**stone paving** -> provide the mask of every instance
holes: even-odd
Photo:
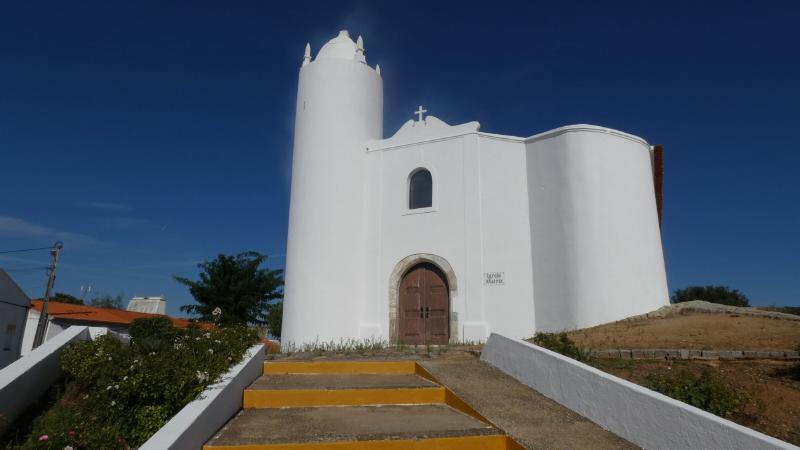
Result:
[[[420,360],[420,364],[430,371],[442,384],[454,392],[488,420],[510,435],[527,449],[568,450],[584,449],[603,450],[636,449],[634,445],[519,382],[496,368],[467,355],[461,355],[456,357]]]

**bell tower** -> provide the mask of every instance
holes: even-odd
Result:
[[[314,59],[307,43],[300,70],[296,108],[288,237],[282,342],[300,344],[359,336],[359,308],[362,303],[364,270],[364,212],[366,180],[366,141],[383,138],[383,85],[379,70],[367,66],[363,39],[359,36],[355,43],[346,31],[341,31],[339,35],[325,44]]]

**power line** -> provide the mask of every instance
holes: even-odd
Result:
[[[50,246],[49,247],[33,248],[24,249],[8,250],[0,251],[0,254],[14,253],[23,252],[35,251],[44,250],[50,250],[54,247]]]
[[[17,304],[2,300],[0,300],[0,303],[7,304],[9,305],[18,307],[28,309],[28,306],[19,305]]]
[[[28,286],[24,284],[20,286],[24,292],[28,293],[29,292],[33,292],[41,289],[45,287],[46,287],[46,283],[42,284],[38,284],[33,286],[26,287]],[[39,295],[35,294],[34,295],[30,296],[30,297],[35,299],[39,297],[37,296]]]
[[[41,266],[37,267],[26,267],[6,268],[2,269],[7,272],[31,271],[36,270],[41,270],[48,269],[48,267],[46,266]]]

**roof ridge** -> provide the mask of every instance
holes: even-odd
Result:
[[[64,320],[78,320],[102,323],[111,323],[127,325],[131,324],[135,319],[142,318],[146,318],[165,317],[171,320],[176,327],[183,328],[187,327],[190,323],[196,323],[205,328],[214,326],[206,322],[193,322],[189,319],[173,317],[174,316],[123,310],[125,309],[105,308],[96,306],[49,301],[48,304],[48,315]],[[38,311],[42,311],[42,299],[36,299],[31,302],[32,308]]]

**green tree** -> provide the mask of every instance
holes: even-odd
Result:
[[[745,307],[749,306],[749,299],[742,293],[735,289],[731,289],[725,286],[692,286],[682,289],[677,289],[671,299],[671,303],[678,303],[696,300],[703,300],[708,302],[728,305],[732,306]]]
[[[121,294],[117,295],[116,297],[106,294],[94,298],[90,300],[88,304],[95,307],[117,309],[123,309],[123,295]]]
[[[72,295],[60,292],[56,292],[51,299],[51,301],[63,303],[73,304],[77,304],[82,305],[84,301]]]
[[[283,312],[283,301],[278,301],[269,305],[267,319],[266,324],[270,334],[277,338],[281,337],[282,320]]]
[[[180,310],[199,316],[199,320],[216,322],[224,326],[255,324],[262,325],[267,324],[274,301],[282,299],[283,271],[260,268],[261,264],[266,260],[266,255],[250,251],[235,256],[219,254],[216,259],[198,264],[200,271],[198,282],[183,277],[175,276],[175,280],[188,287],[197,304],[181,306]]]

